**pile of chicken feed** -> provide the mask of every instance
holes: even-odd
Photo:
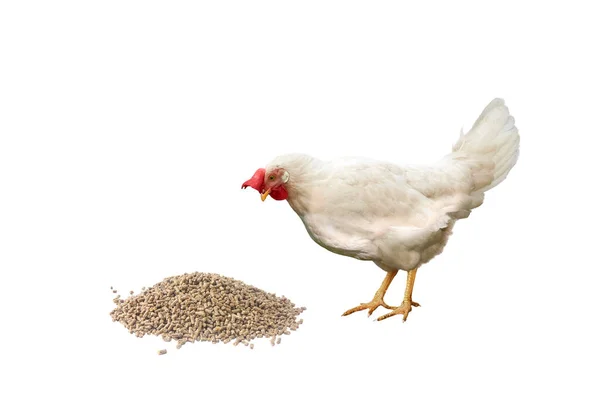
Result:
[[[121,323],[133,334],[140,338],[146,335],[156,335],[168,342],[172,340],[177,341],[177,349],[185,344],[202,341],[242,344],[253,348],[252,340],[259,338],[271,338],[271,345],[281,342],[280,335],[288,335],[299,327],[303,320],[297,318],[306,308],[297,306],[284,296],[279,297],[238,280],[212,273],[195,272],[167,278],[137,295],[132,294],[127,298],[122,300],[119,294],[113,301],[117,306],[110,314],[113,320]],[[161,350],[158,354],[165,354],[167,350]]]

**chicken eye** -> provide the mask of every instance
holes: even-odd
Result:
[[[268,179],[271,181],[275,180],[274,179],[274,176],[272,175],[270,175]]]

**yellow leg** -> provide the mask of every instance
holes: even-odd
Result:
[[[341,315],[346,316],[351,314],[357,311],[368,309],[368,315],[370,316],[377,307],[382,306],[388,309],[394,309],[390,306],[384,302],[383,298],[389,286],[396,275],[397,271],[387,273],[380,287],[377,291],[372,301],[368,303],[362,303],[358,306],[348,310]]]
[[[408,315],[412,309],[412,306],[418,307],[421,306],[417,303],[412,301],[412,294],[417,269],[409,270],[408,273],[405,292],[403,300],[400,306],[393,308],[394,310],[382,316],[377,319],[379,321],[383,320],[395,315],[403,314],[403,321],[406,321]]]

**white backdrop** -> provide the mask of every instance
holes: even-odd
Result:
[[[1,2],[0,13],[0,266],[1,270],[3,399],[62,398],[162,399],[166,398],[303,399],[326,395],[333,398],[482,399],[531,398],[597,399],[599,359],[597,225],[597,146],[600,79],[597,42],[600,32],[595,10],[571,0],[566,6],[521,1],[483,2],[229,1],[203,2],[111,1]],[[448,152],[463,126],[466,130],[493,97],[504,97],[522,134],[522,156],[507,180],[488,194],[485,204],[458,225],[444,253],[418,272],[413,299],[421,303],[403,324],[400,316],[377,323],[364,312],[341,318],[342,311],[371,299],[385,274],[372,264],[332,254],[313,243],[286,202],[262,201],[254,190],[240,191],[240,184],[279,153],[298,151],[326,158],[353,154],[410,164],[434,161]],[[110,318],[113,285],[123,293],[154,284],[168,276],[193,271],[219,272],[287,297],[306,310],[302,327],[274,347],[257,340],[255,349],[198,343],[178,349],[155,338],[137,339]],[[405,275],[401,272],[385,298],[393,305],[402,299]],[[155,350],[166,347],[170,353],[159,357]]]

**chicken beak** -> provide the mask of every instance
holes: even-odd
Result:
[[[265,191],[265,192],[261,194],[261,200],[264,202],[270,193],[271,189],[270,188]]]

